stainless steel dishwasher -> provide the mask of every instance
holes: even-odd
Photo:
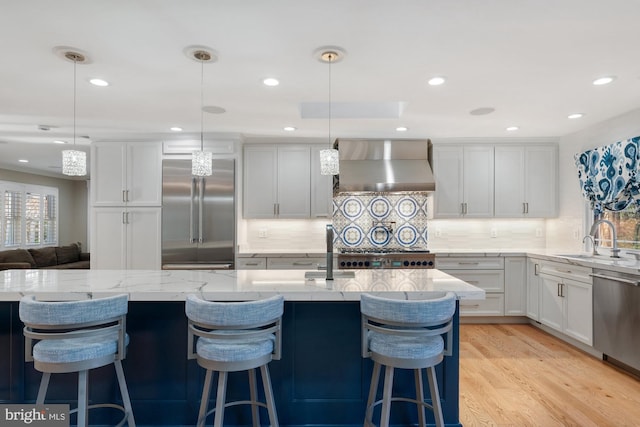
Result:
[[[594,348],[603,353],[603,359],[617,365],[621,362],[626,367],[631,367],[636,375],[640,370],[640,275],[627,274],[608,270],[594,269],[592,274],[593,278],[593,316]]]

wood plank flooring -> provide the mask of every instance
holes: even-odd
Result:
[[[569,345],[531,325],[523,324],[462,324],[460,328],[460,421],[465,427],[480,426],[529,426],[552,427],[556,426],[605,427],[640,426],[640,380],[613,367]]]

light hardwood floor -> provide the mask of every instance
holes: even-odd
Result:
[[[556,426],[603,427],[640,426],[640,380],[622,372],[534,327],[526,324],[510,325],[499,324],[489,325],[463,324],[460,328],[460,421],[465,427],[478,426],[529,426],[552,427]]]

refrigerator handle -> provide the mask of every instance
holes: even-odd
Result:
[[[190,243],[195,243],[194,232],[194,199],[195,193],[196,179],[192,177],[191,184],[190,208],[190,212],[189,233],[190,238],[189,236]]]
[[[199,204],[198,209],[199,207],[198,218],[199,221],[198,226],[198,231],[199,235],[198,242],[203,244],[203,216],[204,194],[204,184],[205,186],[204,178],[200,178],[199,189]]]

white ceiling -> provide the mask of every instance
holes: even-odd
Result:
[[[334,118],[330,124],[332,137],[390,137],[439,139],[453,137],[559,137],[640,107],[640,57],[638,53],[640,0],[315,0],[28,0],[22,1],[0,0],[0,168],[37,168],[47,173],[60,174],[62,146],[50,143],[55,139],[73,139],[73,64],[54,54],[55,47],[68,46],[86,53],[91,63],[77,66],[77,95],[76,134],[76,144],[87,150],[89,141],[145,137],[178,138],[167,129],[175,125],[185,128],[183,135],[200,137],[200,63],[188,58],[184,51],[195,45],[209,46],[220,58],[204,66],[204,105],[223,107],[226,114],[204,114],[204,133],[239,133],[247,137],[329,139],[329,121],[325,118],[301,118],[301,104],[329,102],[329,69],[334,110],[360,116],[381,106],[400,105],[401,114],[395,118]],[[339,46],[348,53],[342,61],[329,66],[318,61],[314,53],[319,47]],[[614,75],[618,78],[608,86],[593,86],[591,82],[602,75]],[[89,77],[102,77],[112,84],[102,89],[88,83]],[[448,79],[443,86],[430,87],[426,80],[440,74]],[[281,80],[279,87],[265,87],[261,80],[272,76]],[[469,111],[484,107],[496,108],[493,114],[475,116]],[[583,112],[583,119],[568,120],[568,113]],[[402,125],[410,129],[400,135],[394,128]],[[506,132],[509,125],[520,126],[519,132]],[[26,166],[17,164],[18,157],[31,160]],[[296,126],[297,132],[284,132],[283,126]],[[38,130],[39,125],[52,126],[50,131]]]

